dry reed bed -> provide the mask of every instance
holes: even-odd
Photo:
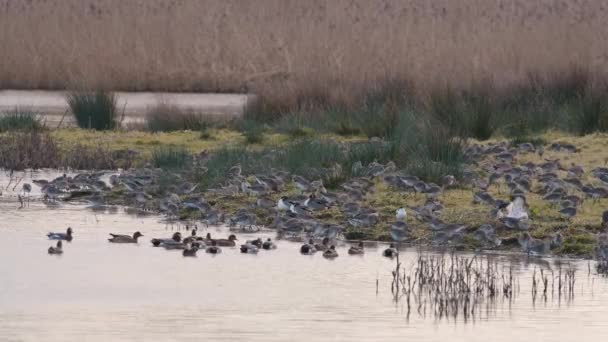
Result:
[[[407,78],[416,84],[435,86],[446,83],[458,85],[489,78],[502,85],[522,79],[528,71],[549,72],[565,68],[573,63],[587,67],[593,72],[606,70],[608,51],[608,28],[605,24],[608,13],[608,5],[602,0],[571,1],[567,0],[483,0],[463,1],[441,0],[335,0],[331,1],[269,0],[248,1],[232,0],[141,0],[137,1],[105,0],[20,1],[0,0],[0,88],[42,88],[107,87],[124,90],[205,91],[250,91],[269,94],[292,101],[301,93],[328,93],[337,98],[348,97],[378,81]]]

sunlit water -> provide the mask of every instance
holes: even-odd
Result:
[[[512,302],[499,300],[492,306],[483,306],[474,318],[439,319],[430,312],[412,310],[409,317],[403,300],[395,304],[390,289],[394,262],[380,256],[383,245],[367,249],[365,256],[347,256],[345,245],[338,248],[340,255],[336,260],[326,260],[321,255],[303,256],[298,253],[299,244],[280,240],[276,251],[262,251],[257,255],[245,255],[232,248],[223,248],[223,253],[215,257],[201,252],[197,258],[183,258],[180,252],[150,247],[149,238],[168,237],[178,226],[167,225],[157,216],[139,217],[125,214],[121,208],[115,213],[96,213],[79,205],[64,205],[52,209],[37,200],[20,210],[15,197],[20,188],[6,191],[7,178],[0,178],[0,183],[5,189],[0,204],[0,341],[199,341],[207,339],[234,341],[400,341],[411,339],[422,341],[584,341],[605,336],[608,331],[608,280],[588,272],[588,261],[575,262],[577,274],[574,299],[570,300],[549,295],[546,302],[540,298],[533,302],[529,290],[534,267],[555,268],[555,260],[527,260],[523,258],[499,257],[515,269],[520,289]],[[64,244],[63,256],[49,256],[46,249],[54,243],[44,236],[49,231],[64,231],[68,225],[74,228],[74,242]],[[108,232],[131,233],[138,230],[146,236],[136,245],[107,243]],[[416,249],[402,251],[402,261],[408,266],[417,257]],[[215,237],[225,237],[228,233],[225,228],[208,228]],[[254,236],[274,237],[273,232],[263,232]],[[239,240],[243,241],[253,236],[239,235]]]

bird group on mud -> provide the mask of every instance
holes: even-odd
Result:
[[[76,199],[88,200],[92,210],[106,210],[109,197],[131,207],[159,212],[174,220],[186,219],[206,226],[227,224],[233,232],[254,233],[262,226],[276,231],[279,239],[308,242],[302,246],[304,255],[318,250],[314,245],[327,238],[334,243],[319,250],[331,257],[336,255],[334,246],[337,239],[360,240],[382,229],[382,239],[397,243],[417,241],[436,246],[460,246],[473,240],[479,248],[518,247],[527,254],[543,255],[562,246],[565,239],[560,229],[548,231],[542,235],[532,234],[542,221],[536,219],[549,212],[561,217],[564,227],[572,223],[585,200],[595,203],[608,197],[608,167],[597,167],[589,172],[577,164],[564,165],[559,159],[544,159],[545,149],[529,143],[515,144],[500,142],[469,145],[464,154],[467,167],[459,177],[444,175],[437,184],[400,172],[394,163],[354,163],[352,172],[356,177],[347,177],[330,191],[324,185],[324,179],[339,179],[344,173],[339,164],[315,171],[316,181],[275,168],[264,174],[243,175],[241,165],[236,165],[228,170],[225,181],[214,188],[203,191],[195,184],[177,179],[173,184],[162,187],[163,170],[147,167],[110,174],[107,184],[102,178],[106,173],[84,173],[71,177],[64,175],[52,181],[35,180],[48,203]],[[470,222],[459,222],[465,215],[450,219],[444,216],[446,189],[471,189],[471,200],[475,213],[487,210],[483,221],[472,226]],[[412,196],[422,204],[396,206],[391,216],[371,206],[367,199],[381,184],[404,199]],[[608,255],[608,237],[604,236],[608,230],[608,210],[597,218],[603,229],[598,231],[596,256]],[[553,143],[546,148],[556,153],[576,154],[578,149],[571,144]],[[546,213],[530,212],[530,198],[547,204]],[[249,203],[231,212],[224,204],[233,200]],[[191,243],[186,250],[195,255],[195,249],[222,246]],[[244,244],[243,251],[253,253],[260,248],[254,244]],[[362,246],[354,245],[351,254],[363,254]],[[128,238],[120,236],[112,239],[124,240]],[[127,239],[137,241],[135,235]]]

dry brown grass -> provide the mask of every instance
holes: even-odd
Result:
[[[260,0],[252,1],[230,0],[34,0],[24,1],[0,0],[0,88],[43,88],[106,87],[118,90],[206,91],[219,92],[248,91],[273,95],[276,101],[294,102],[299,96],[317,94],[343,100],[352,98],[356,91],[389,79],[408,79],[422,86],[444,84],[461,85],[482,79],[490,79],[500,85],[523,79],[528,71],[550,72],[569,67],[573,63],[587,67],[592,72],[605,70],[607,65],[608,9],[604,0],[477,0],[465,1],[443,0]]]

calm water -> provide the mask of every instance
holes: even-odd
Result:
[[[204,339],[259,341],[401,341],[413,338],[419,341],[551,341],[590,340],[608,334],[608,280],[587,272],[588,264],[585,260],[574,264],[578,267],[575,297],[570,301],[554,299],[531,301],[530,286],[533,267],[555,267],[554,260],[540,260],[540,264],[504,257],[504,262],[514,266],[519,279],[520,291],[512,303],[500,301],[482,311],[473,319],[439,320],[429,312],[412,312],[408,319],[403,301],[395,305],[390,292],[391,274],[394,262],[380,256],[382,247],[368,249],[363,257],[347,256],[345,245],[338,248],[340,255],[335,261],[326,260],[319,255],[302,257],[298,252],[299,244],[279,240],[277,251],[262,251],[257,255],[242,255],[235,249],[225,248],[221,255],[211,256],[201,252],[197,258],[183,258],[180,252],[150,247],[149,238],[167,236],[178,226],[168,226],[155,216],[141,217],[125,214],[121,208],[115,213],[95,213],[76,204],[50,208],[39,202],[32,202],[29,207],[19,209],[13,193],[6,190],[7,178],[1,178],[0,182],[5,188],[0,205],[0,341],[200,341]],[[46,251],[53,243],[44,236],[49,231],[64,231],[68,225],[75,229],[75,241],[64,244],[63,256],[49,256]],[[114,245],[107,242],[108,232],[131,233],[138,230],[145,235],[138,245]],[[411,263],[416,256],[416,250],[408,250],[403,254],[404,264]],[[220,228],[209,228],[214,237],[227,236],[227,230]],[[272,231],[257,235],[273,237]],[[240,235],[239,241],[252,237]],[[376,279],[380,287],[376,294]]]

